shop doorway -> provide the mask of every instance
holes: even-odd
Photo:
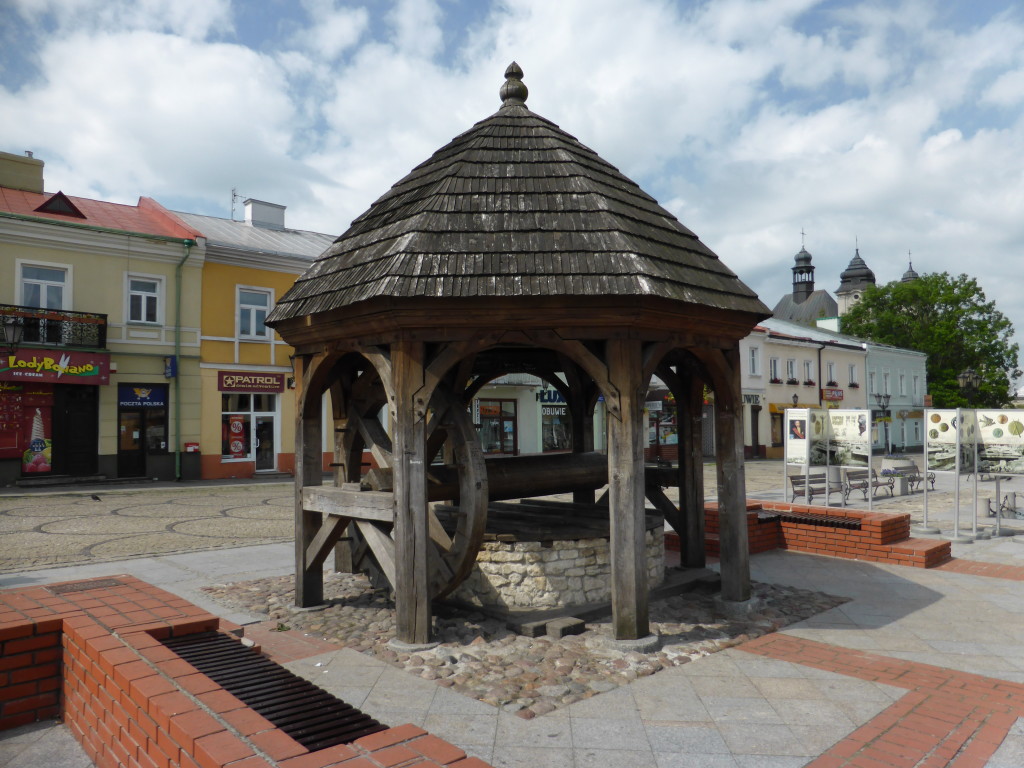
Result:
[[[156,474],[158,467],[150,466],[153,457],[168,454],[168,439],[166,385],[127,385],[121,384],[119,390],[117,477],[146,477]]]
[[[54,393],[53,444],[53,473],[76,477],[85,477],[96,473],[98,464],[98,388],[90,386],[68,386],[55,386]]]
[[[255,415],[255,471],[271,471],[275,469],[275,446],[274,442],[275,420],[274,415]]]

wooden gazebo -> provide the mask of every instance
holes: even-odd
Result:
[[[417,645],[431,640],[431,600],[447,594],[469,574],[482,543],[490,500],[573,491],[575,502],[593,504],[596,488],[608,484],[614,633],[619,640],[641,639],[649,634],[644,546],[645,495],[684,539],[683,565],[704,566],[701,406],[705,382],[715,393],[723,600],[744,601],[750,597],[738,343],[769,310],[695,235],[595,152],[527,108],[521,69],[514,62],[505,73],[500,109],[434,153],[357,218],[280,300],[267,322],[296,350],[298,421],[296,433],[296,603],[308,607],[323,602],[323,562],[348,528],[354,568],[369,567],[388,579],[396,592],[397,641]],[[561,392],[569,406],[573,426],[572,455],[485,459],[468,407],[484,384],[511,372],[533,373]],[[675,394],[682,423],[677,508],[655,483],[645,484],[643,407],[649,381],[655,373]],[[322,486],[322,402],[329,391],[335,430],[335,486]],[[607,455],[593,453],[593,413],[601,396],[608,414]],[[430,507],[434,500],[455,500],[454,524],[442,525]],[[380,468],[364,478],[360,465],[366,447]]]

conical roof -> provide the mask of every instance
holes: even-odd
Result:
[[[500,109],[440,149],[391,188],[351,225],[283,296],[268,319],[268,325],[385,298],[392,309],[406,299],[454,300],[474,298],[646,296],[765,316],[770,314],[755,294],[692,233],[633,182],[575,138],[527,108],[521,69],[514,63],[507,68]]]
[[[918,279],[919,275],[913,268],[912,264],[912,260],[908,260],[908,269],[903,275],[900,282],[910,282]]]
[[[839,294],[861,290],[869,284],[875,285],[876,281],[875,275],[860,255],[858,247],[846,270],[841,273],[841,283],[837,290]]]

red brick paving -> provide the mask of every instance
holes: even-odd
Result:
[[[1016,719],[1024,716],[1024,684],[1016,683],[841,647],[783,634],[769,634],[739,646],[739,650],[875,682],[906,688],[909,693],[808,764],[806,768],[945,768],[971,768],[983,766],[1002,742]]]

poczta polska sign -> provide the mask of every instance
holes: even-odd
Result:
[[[103,385],[109,384],[109,361],[106,356],[89,353],[68,351],[50,352],[42,352],[38,350],[20,350],[12,354],[0,355],[0,381],[26,381],[69,384]]]

